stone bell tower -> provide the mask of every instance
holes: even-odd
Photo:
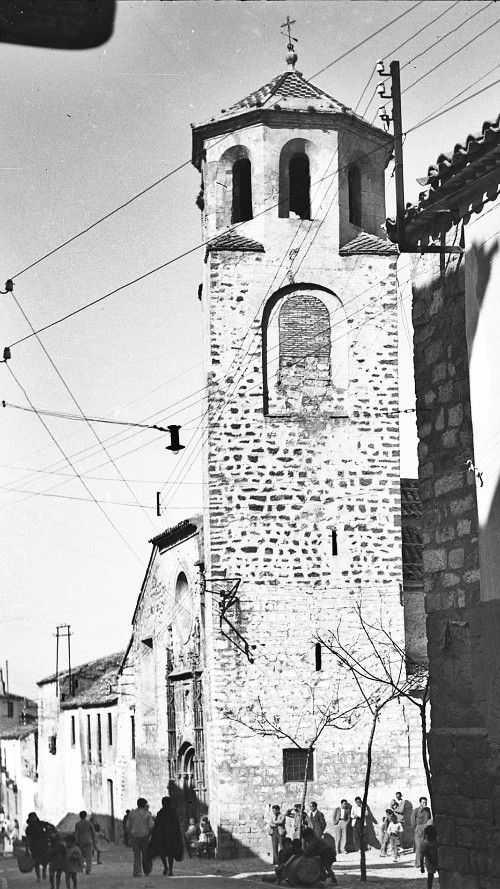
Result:
[[[221,855],[240,847],[269,852],[265,823],[270,804],[290,805],[300,798],[305,739],[318,704],[327,702],[338,677],[335,664],[316,642],[360,601],[365,616],[382,614],[396,639],[403,641],[402,572],[401,555],[395,250],[381,232],[385,216],[384,172],[392,151],[392,138],[305,79],[295,68],[297,56],[290,50],[285,71],[213,119],[193,127],[193,162],[202,175],[202,190],[198,199],[206,248],[202,297],[208,388],[204,454],[205,496],[206,733],[210,818],[218,829]],[[361,790],[364,771],[364,728],[353,732],[326,731],[317,742],[309,767],[310,799],[319,799],[331,826],[331,810],[345,793],[352,803]],[[385,807],[393,778],[411,790],[408,729],[397,706],[380,729],[370,804]],[[263,715],[272,722],[277,719],[298,744],[257,730]]]

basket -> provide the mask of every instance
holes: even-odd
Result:
[[[27,853],[17,857],[17,861],[19,869],[21,873],[28,873],[33,870],[34,864],[32,857]]]

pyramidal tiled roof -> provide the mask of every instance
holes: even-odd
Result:
[[[264,246],[259,242],[237,233],[233,231],[228,231],[207,243],[207,252],[230,251],[253,252],[265,252]]]
[[[285,100],[285,107],[293,107],[295,103],[293,100],[299,100],[301,105],[305,102],[314,107],[319,107],[332,111],[354,114],[351,109],[334,99],[322,90],[305,79],[301,73],[295,70],[287,70],[276,77],[229,108],[230,112],[254,107],[273,106],[281,99]]]
[[[392,243],[365,232],[362,232],[351,241],[342,247],[339,252],[342,256],[365,254],[380,255],[394,255],[398,253],[397,247]]]

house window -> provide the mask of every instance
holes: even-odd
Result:
[[[102,734],[101,719],[101,715],[97,713],[97,748],[98,760],[99,764],[102,764]]]
[[[71,715],[71,745],[75,747],[76,741],[76,725],[75,716]]]
[[[310,751],[306,749],[292,748],[283,750],[283,783],[294,782],[303,782],[305,778],[306,762],[307,762],[307,780],[311,782],[314,778],[314,751]],[[307,761],[308,755],[309,751],[309,759]]]
[[[348,174],[349,211],[349,222],[361,228],[361,175],[359,167],[355,164],[349,165]]]
[[[88,762],[92,762],[92,744],[91,721],[90,713],[87,717],[87,756]]]
[[[294,213],[302,219],[310,219],[310,177],[309,160],[306,154],[297,154],[291,157],[289,165],[289,206],[290,214]]]
[[[113,743],[113,722],[112,713],[109,712],[108,715],[108,721],[107,719],[108,724],[107,728],[108,734],[108,744],[110,747]]]
[[[13,718],[14,716],[14,705],[13,701],[9,700],[7,700],[7,717],[9,718]]]
[[[131,714],[131,758],[134,759],[136,758],[136,749],[135,726],[135,716]]]
[[[241,158],[234,163],[232,170],[232,211],[231,222],[236,223],[246,221],[253,218],[252,205],[251,164],[249,158]]]
[[[56,755],[57,751],[57,735],[53,735],[49,737],[48,741],[48,745],[49,753],[53,755]]]

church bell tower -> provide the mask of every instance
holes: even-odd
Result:
[[[296,69],[297,56],[290,46],[285,71],[225,111],[193,129],[193,163],[201,173],[202,189],[198,198],[206,247],[202,296],[207,377],[206,434],[204,439],[206,615],[206,737],[210,817],[218,829],[221,855],[240,848],[269,852],[266,820],[269,804],[291,805],[300,798],[302,732],[317,702],[326,701],[336,678],[336,665],[318,650],[317,636],[326,633],[359,602],[367,616],[384,613],[397,640],[403,640],[399,459],[396,256],[381,227],[385,219],[385,170],[392,152],[392,138],[303,77]],[[323,734],[309,763],[311,796],[328,812],[344,795],[351,800],[362,791],[363,745],[357,732]],[[378,736],[397,777],[408,771],[408,747],[404,731],[395,741],[388,723]],[[256,730],[256,716],[263,714],[297,736],[294,743]],[[375,768],[371,805],[386,805],[387,785]]]

